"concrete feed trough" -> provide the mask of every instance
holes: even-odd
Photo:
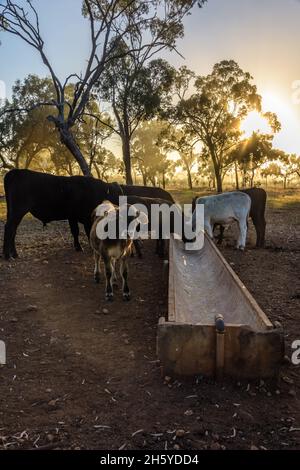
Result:
[[[206,235],[204,247],[197,251],[185,251],[182,241],[171,239],[170,244],[169,289],[169,304],[168,319],[161,318],[158,327],[157,350],[164,374],[193,375],[197,374],[220,377],[224,374],[235,377],[256,378],[274,377],[278,374],[284,353],[283,333],[281,329],[275,328],[210,239]]]

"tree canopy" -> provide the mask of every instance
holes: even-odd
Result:
[[[74,130],[75,124],[85,116],[90,97],[96,84],[101,80],[104,73],[109,64],[128,55],[137,51],[142,51],[149,56],[165,48],[173,51],[176,47],[176,41],[178,37],[182,37],[184,31],[183,20],[196,3],[201,7],[206,0],[154,0],[150,2],[146,0],[83,0],[82,12],[87,17],[90,27],[90,52],[87,58],[85,70],[81,74],[73,73],[61,81],[54,66],[47,55],[37,10],[33,4],[32,0],[27,0],[25,9],[23,1],[3,0],[0,4],[0,29],[24,41],[38,53],[52,81],[54,92],[54,98],[45,97],[42,101],[36,101],[29,107],[10,109],[15,112],[27,112],[42,105],[49,107],[48,120],[54,123],[62,142],[72,154],[84,174],[89,175],[90,169],[78,144]],[[71,97],[67,92],[69,83],[73,83]],[[120,47],[123,43],[127,47]]]
[[[261,111],[261,98],[256,87],[252,82],[252,77],[248,72],[244,72],[234,60],[228,60],[215,64],[212,73],[206,76],[197,76],[194,82],[194,91],[189,98],[184,97],[194,75],[186,69],[179,70],[179,75],[175,84],[175,90],[180,99],[173,109],[173,120],[183,126],[191,133],[200,140],[207,150],[213,163],[218,191],[222,191],[222,181],[224,173],[232,163],[232,151],[239,142],[242,136],[241,123],[250,111],[254,110]],[[277,120],[275,115],[268,113],[264,116],[273,124],[277,126]]]

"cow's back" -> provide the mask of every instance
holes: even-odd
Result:
[[[145,186],[131,185],[133,186],[127,185],[121,185],[121,189],[122,189],[124,195],[133,196],[138,196],[148,198],[153,198],[165,200],[170,202],[174,202],[174,200],[170,193],[163,189],[158,187]]]
[[[260,217],[264,218],[265,211],[266,207],[267,195],[266,191],[262,188],[250,188],[248,189],[241,190],[241,191],[249,196],[251,200],[251,204],[250,217],[255,219]]]
[[[205,210],[205,216],[212,218],[213,221],[217,222],[223,219],[237,218],[245,210],[249,213],[251,205],[251,200],[249,196],[243,193],[239,192],[230,192],[214,195],[201,197],[197,199],[196,204],[204,204]]]
[[[90,218],[92,212],[97,205],[102,202],[105,197],[105,183],[96,180],[90,177],[78,176],[69,177],[63,176],[59,176],[27,170],[13,170],[5,176],[4,184],[8,206],[15,212],[29,212],[44,223],[50,222],[54,220],[58,220],[75,219],[83,223]]]

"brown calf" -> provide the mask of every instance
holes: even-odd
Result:
[[[127,233],[124,239],[119,232],[119,226],[120,212],[119,208],[108,201],[105,201],[97,207],[93,213],[92,218],[92,228],[90,234],[90,243],[94,253],[95,264],[94,277],[96,282],[100,283],[100,262],[102,257],[105,266],[106,282],[106,300],[113,301],[113,287],[117,280],[116,273],[116,263],[120,262],[120,273],[122,280],[123,299],[127,301],[130,300],[130,291],[128,285],[128,258],[132,252],[133,243],[132,234]],[[99,223],[105,224],[105,219],[109,216],[115,219],[116,229],[115,238],[110,238],[102,239],[98,237],[97,228]],[[140,213],[136,210],[134,215],[128,215],[129,206],[127,206],[127,219],[128,225],[137,220],[136,224],[144,223],[144,219],[140,217]],[[131,209],[131,214],[135,211]]]

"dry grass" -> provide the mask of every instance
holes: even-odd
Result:
[[[267,191],[268,195],[268,206],[273,209],[285,209],[287,210],[299,207],[300,201],[300,189],[275,190]],[[194,196],[202,196],[214,193],[209,192],[203,188],[198,188],[192,191],[190,190],[174,190],[170,191],[173,196],[175,200],[181,204],[186,204],[191,203]]]
[[[282,209],[291,210],[300,206],[300,189],[289,189],[285,190],[274,190],[268,191],[268,204],[270,208],[275,209]],[[195,195],[200,196],[209,194],[213,194],[202,188],[198,188],[192,191],[190,190],[170,190],[175,200],[181,204],[191,204],[192,200]],[[0,202],[0,220],[5,220],[6,216],[6,206],[5,199],[1,197]]]

